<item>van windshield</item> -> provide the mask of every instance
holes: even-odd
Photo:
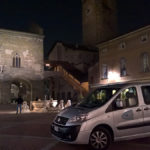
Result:
[[[99,89],[98,89],[88,95],[82,102],[78,104],[78,106],[83,107],[92,108],[96,107],[100,107],[109,101],[109,99],[113,98],[111,97],[115,95],[120,88],[101,88]]]

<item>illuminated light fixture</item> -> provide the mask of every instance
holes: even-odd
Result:
[[[112,95],[113,95],[118,91],[114,90],[112,91]]]
[[[50,67],[50,64],[46,63],[48,64],[45,64],[46,67]]]
[[[120,80],[120,75],[118,73],[114,72],[108,72],[108,78],[109,80],[118,81]]]

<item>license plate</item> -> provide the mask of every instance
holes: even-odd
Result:
[[[54,126],[54,129],[57,133],[59,130],[60,129],[56,126]]]

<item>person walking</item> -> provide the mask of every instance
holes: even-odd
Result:
[[[16,101],[17,103],[17,107],[16,114],[18,114],[19,109],[20,111],[20,113],[21,115],[22,107],[23,100],[21,96],[19,96]]]

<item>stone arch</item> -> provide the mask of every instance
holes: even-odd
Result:
[[[11,94],[11,101],[13,101],[19,96],[17,95],[21,95],[24,101],[30,102],[32,99],[32,83],[31,85],[30,81],[24,79],[18,78],[13,79],[11,81],[10,88],[11,92],[10,90]]]

